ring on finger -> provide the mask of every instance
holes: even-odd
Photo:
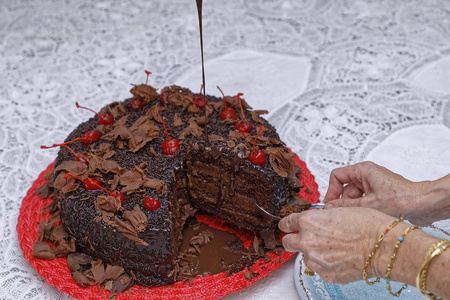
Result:
[[[303,262],[303,263],[305,267],[304,275],[305,274],[309,276],[314,276],[315,274],[315,273],[312,269],[308,267],[304,259]]]

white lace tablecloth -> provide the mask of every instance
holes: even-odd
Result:
[[[254,108],[271,110],[268,118],[277,128],[283,140],[305,161],[317,181],[322,195],[326,192],[329,173],[333,168],[371,159],[413,180],[435,179],[450,172],[450,2],[445,0],[352,1],[348,0],[247,0],[229,1],[205,0],[203,6],[207,93],[219,95],[216,84],[227,94],[244,93],[244,97]],[[180,84],[198,91],[201,83],[198,23],[194,0],[110,1],[5,0],[0,3],[0,299],[71,299],[68,295],[47,284],[31,267],[23,257],[17,237],[16,226],[22,199],[37,176],[54,160],[57,150],[41,150],[39,146],[60,142],[82,121],[91,116],[88,112],[75,108],[74,101],[97,110],[112,101],[129,97],[130,84],[145,82],[145,69],[152,72],[148,83],[159,88],[172,84]],[[293,260],[277,271],[240,292],[230,295],[225,299],[299,299],[293,283]],[[450,222],[442,221],[437,226],[449,230]]]

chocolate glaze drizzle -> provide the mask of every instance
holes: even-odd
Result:
[[[202,71],[203,95],[203,98],[205,102],[205,152],[207,152],[207,147],[211,145],[210,144],[208,134],[208,118],[206,110],[206,89],[205,76],[204,65],[203,44],[202,23],[202,0],[196,0],[198,15],[199,22],[200,44],[201,51]]]

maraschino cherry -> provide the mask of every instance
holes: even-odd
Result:
[[[102,134],[99,132],[95,130],[91,130],[91,131],[86,132],[81,139],[83,145],[87,146],[90,144],[91,144],[100,139]]]
[[[241,129],[242,128],[238,129],[242,134],[245,140],[246,138],[246,136],[243,130]]]
[[[75,161],[79,161],[83,163],[88,164],[88,162],[85,156],[85,154],[78,154],[74,152],[74,150],[69,147],[64,143],[62,144],[54,144],[51,146],[42,146],[39,148],[44,149],[48,149],[56,147],[64,147],[68,149],[70,151],[75,155]]]
[[[137,112],[143,108],[143,104],[140,100],[140,96],[129,101],[129,103],[127,105],[128,110],[133,112]]]
[[[176,139],[170,139],[168,132],[166,128],[165,121],[165,117],[163,117],[163,123],[164,129],[168,138],[168,140],[164,141],[162,144],[162,153],[169,156],[173,155],[177,152],[178,152],[180,148],[179,143],[180,142]]]
[[[161,93],[159,99],[161,105],[163,106],[167,106],[169,103],[169,94],[170,93],[161,91]]]
[[[113,123],[114,121],[114,119],[112,115],[107,113],[103,115],[101,115],[93,110],[86,107],[80,106],[77,101],[76,103],[76,107],[79,108],[85,109],[94,113],[99,117],[98,124],[101,125],[109,125]]]
[[[223,120],[229,119],[233,120],[237,117],[234,109],[230,107],[231,108],[227,108],[225,98],[225,96],[223,92],[218,85],[217,87],[222,94],[223,96],[224,106],[224,110],[221,114],[220,112],[220,116],[222,119]]]
[[[115,190],[112,192],[102,187],[98,181],[94,179],[90,178],[83,180],[80,178],[69,173],[67,173],[64,177],[65,180],[69,177],[75,178],[83,182],[83,187],[87,190],[93,190],[102,189],[107,192],[113,197],[118,198],[121,202],[122,203],[124,202],[125,198],[124,194],[120,191],[119,190]]]
[[[67,173],[64,177],[64,179],[66,179],[70,177],[77,179],[83,182],[83,187],[87,190],[97,190],[101,188],[101,187],[100,183],[96,180],[91,178],[84,179],[84,180],[80,178],[69,173]]]
[[[145,195],[142,196],[145,198],[144,203],[144,205],[148,210],[153,211],[159,208],[160,206],[160,201],[152,197],[148,197]]]
[[[241,95],[242,97],[243,93],[238,93],[236,97],[237,97],[241,110],[242,115],[242,119],[237,121],[235,124],[235,129],[237,129],[237,130],[249,133],[250,132],[252,128],[252,124],[246,120],[243,109],[240,97]]]
[[[252,151],[249,155],[249,161],[256,165],[260,165],[260,166],[264,165],[266,161],[266,157],[263,151],[261,150],[257,150],[255,149],[255,145],[257,138],[262,130],[263,129],[261,125],[260,126],[259,130],[255,138],[253,145],[253,153]]]
[[[201,85],[201,87],[200,92],[198,97],[194,97],[193,100],[196,106],[196,107],[200,108],[204,108],[207,102],[206,99],[203,99],[202,94],[203,89],[203,85]]]
[[[39,148],[43,149],[47,149],[55,147],[64,146],[65,146],[76,141],[81,140],[82,144],[86,146],[100,139],[101,135],[101,133],[95,130],[91,130],[84,134],[83,137],[72,140],[64,143],[58,144],[54,144],[51,146],[42,146]],[[69,149],[78,157],[80,155],[78,155],[71,149],[67,147]],[[81,158],[80,161],[82,161]]]
[[[117,190],[113,190],[110,194],[114,197],[119,199],[122,202],[120,203],[124,203],[125,199],[125,197],[123,193],[121,191]],[[109,192],[108,189],[107,191]]]

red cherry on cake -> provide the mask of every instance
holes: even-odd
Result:
[[[92,178],[82,179],[69,173],[68,173],[64,176],[64,180],[70,177],[77,179],[83,182],[83,187],[87,190],[95,190],[102,189],[107,192],[113,197],[118,198],[121,202],[122,203],[124,202],[125,198],[124,194],[120,191],[119,190],[115,190],[112,192],[106,189],[101,186],[100,182]]]
[[[266,160],[266,158],[264,153],[262,150],[258,150],[249,154],[249,159],[253,164],[262,166],[263,165],[265,164]]]
[[[221,113],[220,114],[220,118],[221,116],[222,120],[230,119],[234,120],[237,117],[235,112],[233,108],[228,108]]]
[[[77,161],[81,162],[87,165],[88,165],[88,162],[86,158],[84,153],[82,153],[78,155],[77,154],[74,160]]]
[[[250,132],[252,128],[252,124],[250,122],[246,122],[241,120],[238,120],[235,124],[235,129],[241,131],[241,132],[245,132],[249,133]]]
[[[121,191],[117,190],[113,190],[110,194],[114,197],[119,199],[122,202],[120,203],[124,203],[125,199],[125,197],[123,193]]]
[[[97,190],[101,188],[102,188],[100,184],[97,180],[90,178],[84,179],[84,180],[76,176],[72,175],[69,173],[67,173],[64,177],[64,179],[66,179],[70,177],[77,179],[83,182],[83,187],[87,190]]]
[[[90,144],[95,142],[100,139],[102,134],[99,132],[95,130],[91,130],[91,131],[86,132],[81,139],[83,145],[87,146]]]
[[[249,154],[249,161],[256,165],[260,165],[260,166],[264,165],[266,161],[266,157],[263,151],[261,150],[256,150],[255,148],[255,144],[258,136],[262,130],[262,128],[261,124],[258,132],[255,138],[253,145],[253,149],[254,151]]]
[[[218,85],[217,87],[222,94],[223,95],[224,107],[224,111],[221,113],[220,114],[221,119],[224,120],[229,119],[233,120],[237,118],[235,111],[233,108],[227,108],[225,98],[225,96],[223,92]]]
[[[101,115],[93,110],[86,107],[80,106],[77,101],[76,104],[75,102],[77,108],[81,108],[90,111],[94,113],[99,117],[98,124],[103,125],[109,125],[113,123],[114,121],[114,119],[112,115],[107,113],[103,115]]]
[[[249,133],[250,132],[252,128],[252,124],[246,120],[243,109],[240,97],[241,95],[242,97],[243,93],[238,93],[236,97],[237,97],[241,110],[242,116],[242,120],[238,120],[235,124],[235,129]]]
[[[136,112],[142,109],[143,108],[143,104],[140,100],[140,98],[138,98],[130,100],[128,104],[127,105],[128,110],[134,112]]]
[[[176,139],[170,139],[168,132],[166,128],[165,121],[165,117],[163,117],[163,123],[164,129],[167,135],[168,140],[164,141],[162,144],[162,153],[169,156],[173,155],[177,152],[178,152],[180,148],[179,141]]]
[[[160,206],[160,201],[152,197],[148,197],[144,195],[142,196],[145,198],[144,203],[144,205],[148,210],[153,211],[159,208]]]
[[[167,106],[169,103],[169,93],[167,92],[161,92],[159,99],[161,105],[163,106]]]
[[[199,96],[193,98],[194,104],[195,102],[196,107],[201,108],[205,108],[206,102],[207,102],[205,98],[204,100],[202,96],[203,85],[201,85],[201,89],[199,95]]]

